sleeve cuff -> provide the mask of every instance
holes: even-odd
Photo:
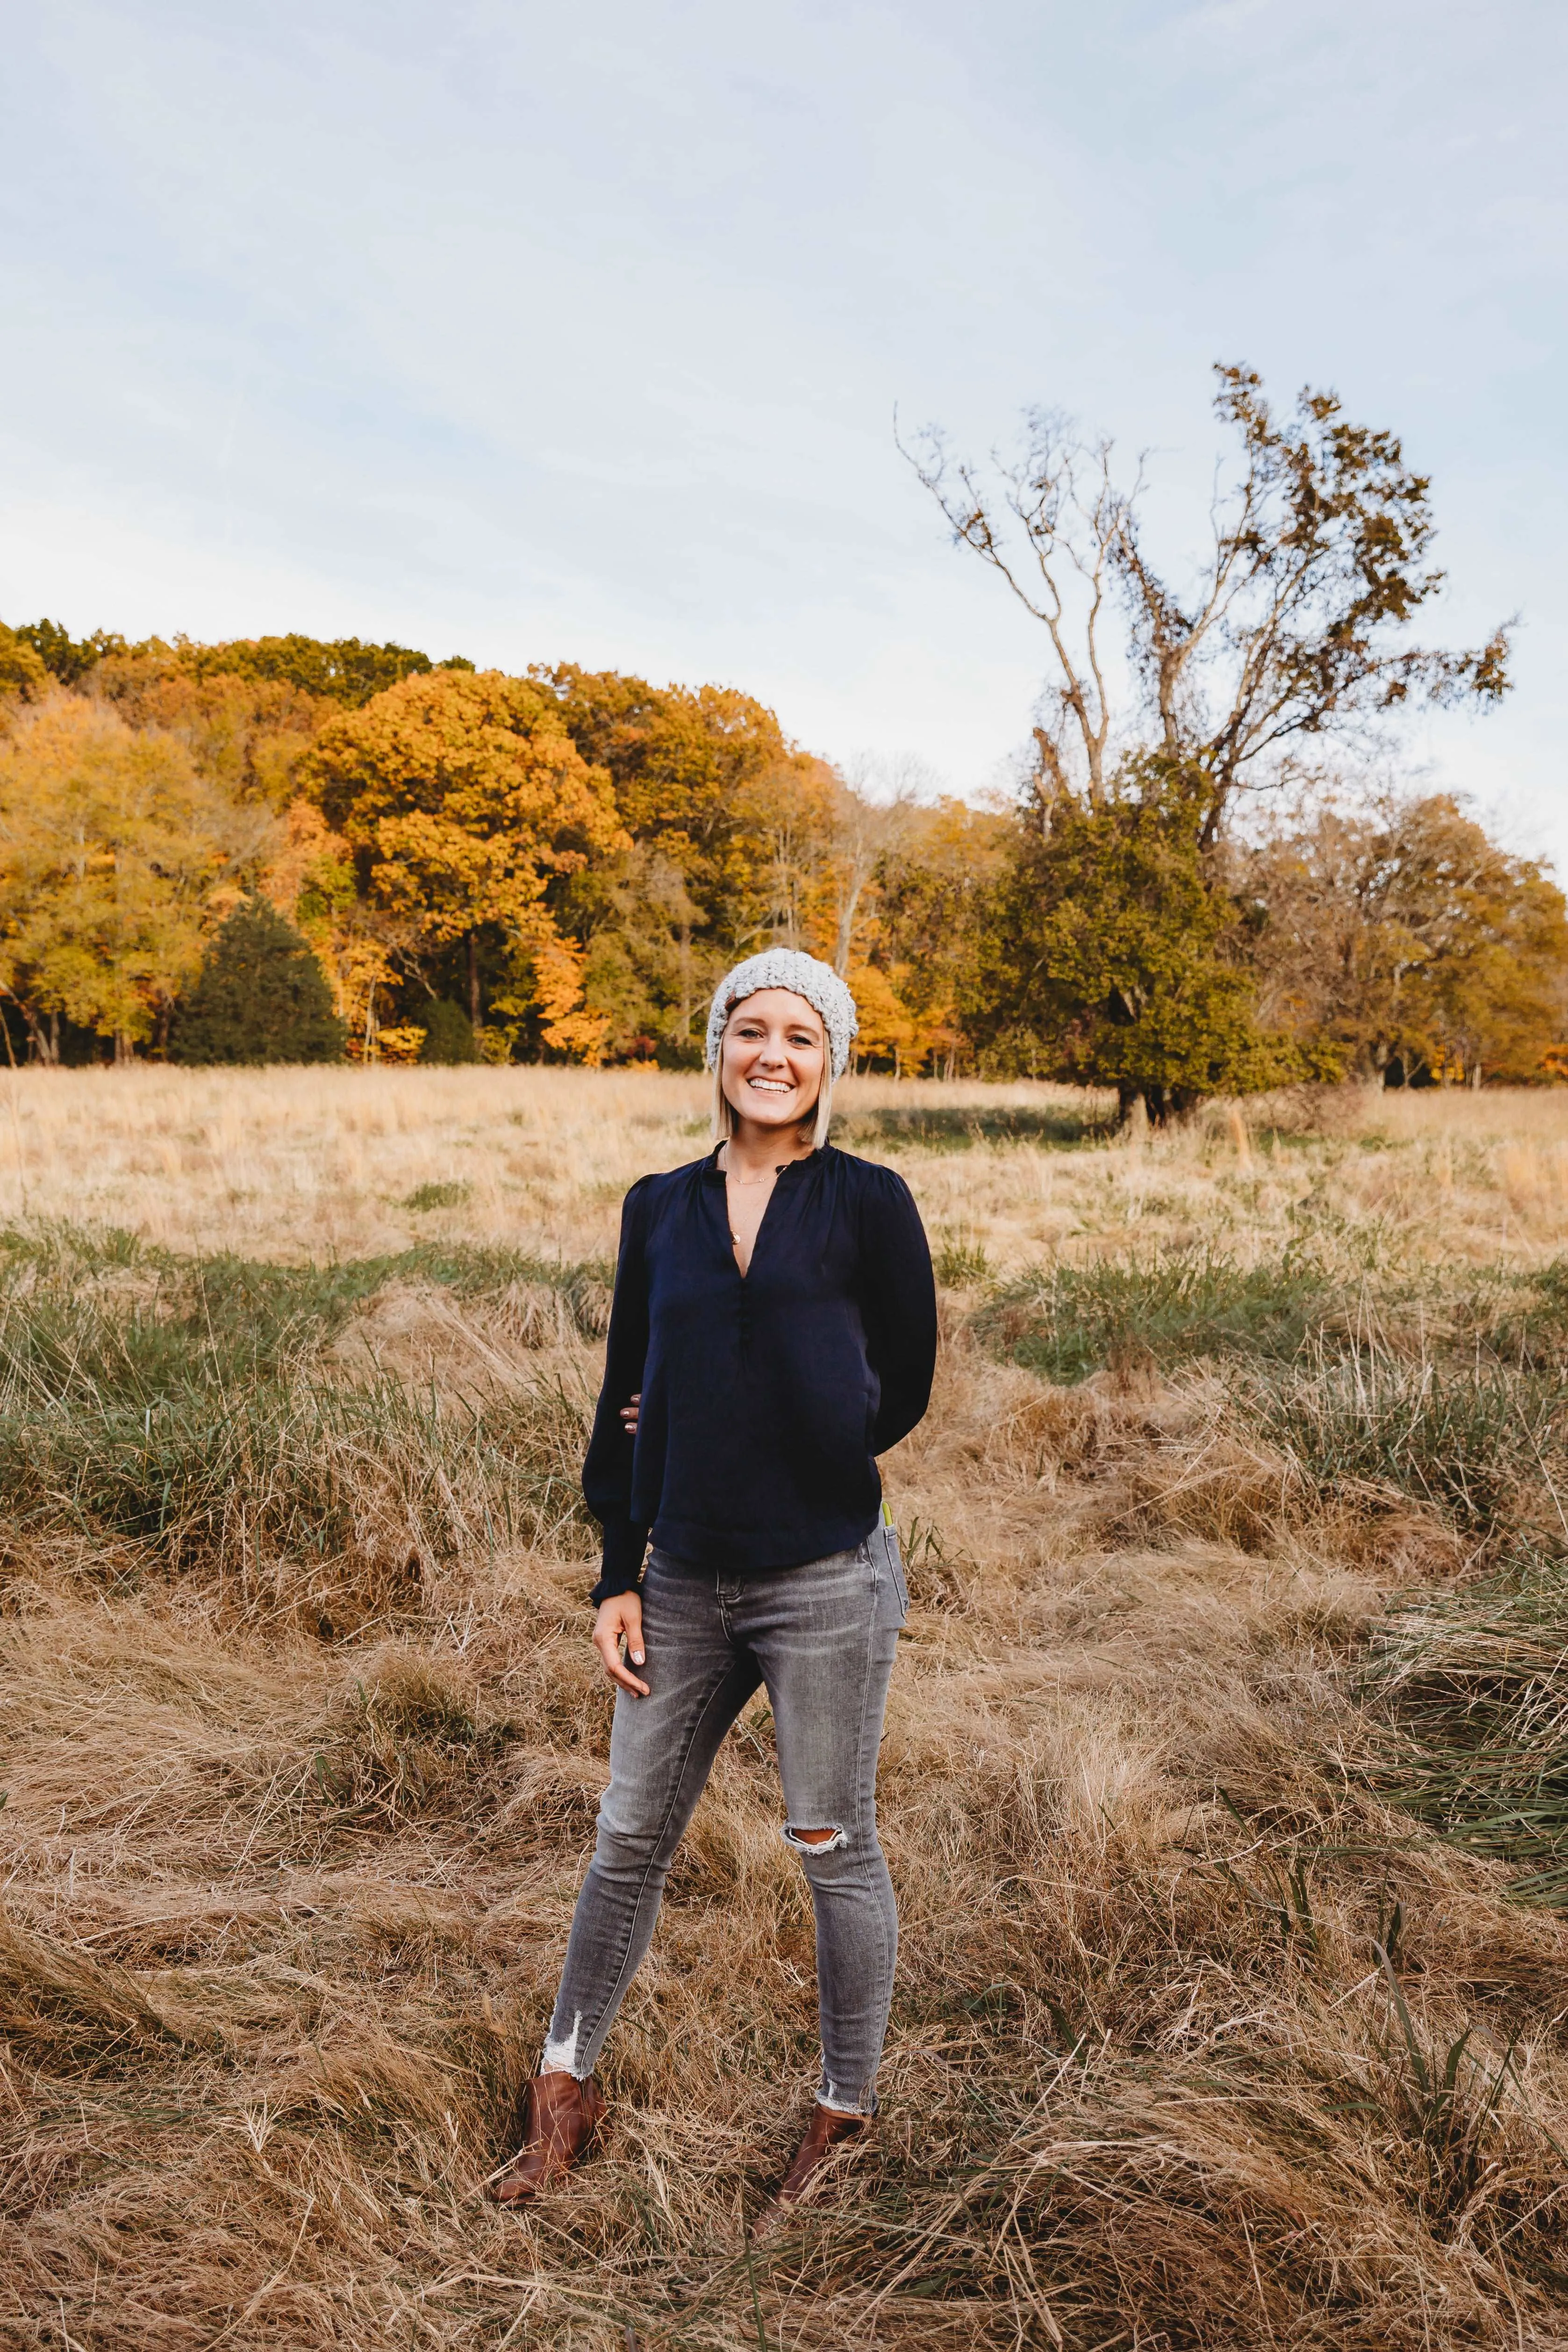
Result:
[[[603,1555],[601,1577],[588,1596],[595,1605],[635,1588],[640,1582],[649,1532],[648,1527],[615,1520],[605,1523],[603,1530]]]

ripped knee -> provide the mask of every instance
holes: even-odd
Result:
[[[831,1825],[821,1827],[799,1828],[786,1822],[779,1830],[784,1843],[798,1852],[819,1854],[831,1852],[842,1846],[847,1841],[847,1831],[841,1826]]]

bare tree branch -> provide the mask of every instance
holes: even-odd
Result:
[[[952,457],[939,429],[927,427],[914,450],[897,445],[940,507],[955,539],[977,552],[1048,632],[1056,721],[1034,730],[1045,793],[1079,789],[1092,807],[1103,804],[1113,737],[1127,751],[1155,745],[1207,779],[1210,843],[1239,784],[1283,776],[1301,739],[1345,733],[1413,703],[1493,706],[1508,689],[1509,623],[1478,648],[1448,651],[1410,645],[1407,635],[1420,609],[1441,591],[1445,575],[1428,561],[1434,530],[1427,478],[1409,471],[1394,435],[1345,422],[1336,394],[1304,389],[1288,417],[1275,418],[1251,370],[1218,366],[1215,409],[1240,440],[1239,464],[1228,488],[1217,476],[1207,549],[1190,595],[1175,591],[1146,555],[1138,512],[1145,484],[1142,467],[1125,491],[1115,484],[1109,441],[1083,444],[1054,412],[1028,411],[1019,455],[980,470]],[[1113,712],[1105,626],[1113,586],[1124,632],[1120,648],[1136,688],[1125,714]]]

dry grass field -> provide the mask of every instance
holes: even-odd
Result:
[[[756,1703],[721,1760],[602,2072],[612,2108],[600,2158],[523,2221],[482,2201],[540,2039],[602,1777],[611,1705],[587,1652],[590,1538],[574,1487],[624,1185],[703,1150],[705,1084],[677,1077],[522,1071],[191,1073],[0,1076],[0,2345],[116,2352],[232,2347],[813,2352],[875,2347],[1300,2347],[1378,2352],[1568,2347],[1568,1096],[1352,1096],[1218,1109],[1175,1137],[1112,1136],[1104,1105],[1058,1089],[861,1084],[843,1089],[839,1139],[904,1171],[926,1215],[943,1281],[945,1349],[929,1421],[885,1465],[915,1595],[890,1707],[882,1799],[905,1940],[876,2143],[765,2257],[748,2255],[744,2226],[794,2141],[814,2080],[810,1901],[778,1825],[767,1708]]]

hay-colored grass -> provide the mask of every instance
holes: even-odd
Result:
[[[1258,1301],[1309,1264],[1318,1321],[1395,1380],[1527,1308],[1568,1236],[1568,1096],[1427,1095],[1223,1108],[1172,1137],[1096,1135],[1102,1106],[1052,1088],[852,1085],[845,1132],[910,1177],[946,1273],[939,1390],[927,1423],[887,1465],[916,1601],[890,1706],[882,1803],[905,1934],[877,2145],[778,2252],[748,2263],[743,2221],[786,2155],[809,2095],[813,2034],[809,1901],[783,1845],[764,1707],[726,1748],[603,2071],[613,2108],[601,2158],[524,2221],[482,2201],[546,2016],[601,1780],[610,1707],[585,1646],[588,1534],[554,1499],[595,1374],[598,1291],[626,1182],[704,1149],[706,1087],[696,1078],[524,1070],[197,1074],[140,1070],[0,1079],[0,1222],[19,1231],[0,1370],[11,1426],[40,1429],[80,1476],[18,1471],[0,1537],[0,2345],[152,2352],[187,2347],[1312,2347],[1393,2352],[1566,2345],[1568,1927],[1509,1900],[1509,1865],[1444,1843],[1385,1799],[1390,1722],[1365,1696],[1364,1644],[1392,1597],[1473,1577],[1480,1537],[1458,1507],[1315,1467],[1295,1359],[1252,1395],[1271,1338]],[[1213,1265],[1239,1297],[1237,1356],[1127,1351],[1073,1384],[1052,1385],[1025,1360],[1055,1276],[1102,1312],[1097,1269]],[[201,1470],[117,1367],[158,1326],[211,1360],[183,1411],[250,1432],[234,1515],[104,1533],[93,1494],[162,1492],[152,1456]],[[278,1332],[239,1382],[243,1331],[183,1263],[226,1252],[278,1265],[385,1259],[387,1269]],[[329,1556],[303,1549],[298,1502],[319,1477],[343,1520]],[[91,1255],[47,1240],[65,1225],[136,1237]],[[1488,1507],[1528,1535],[1540,1481]]]

